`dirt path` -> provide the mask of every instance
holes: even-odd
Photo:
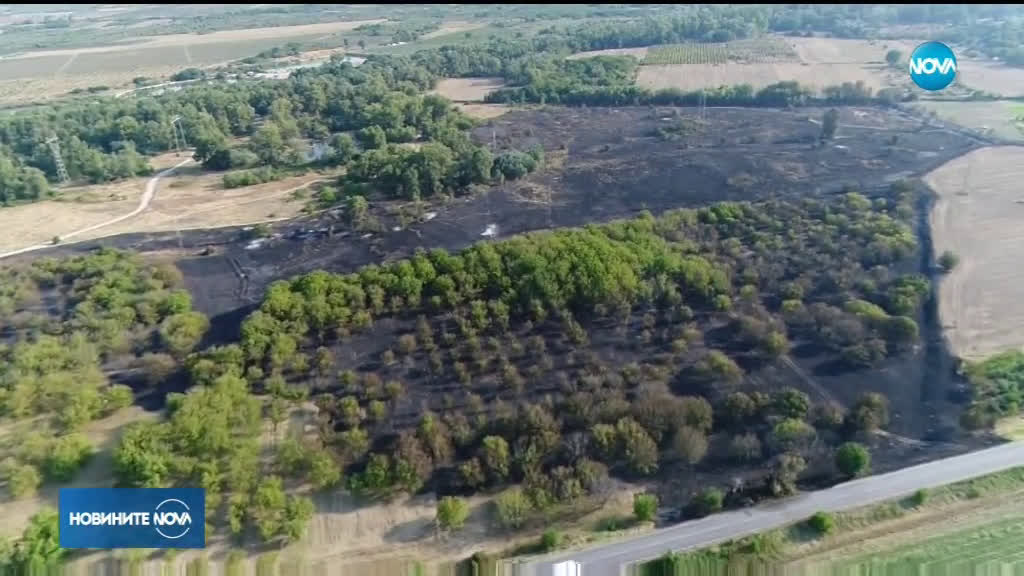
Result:
[[[147,181],[145,190],[140,200],[139,206],[127,214],[65,234],[60,237],[60,242],[108,226],[113,225],[136,216],[148,208],[150,203],[155,195],[160,178],[170,175],[178,168],[194,160],[188,158],[170,168],[161,171]],[[0,254],[0,259],[49,247],[54,245],[50,244],[39,244]]]

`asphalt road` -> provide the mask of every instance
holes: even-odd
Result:
[[[544,557],[520,560],[518,564],[506,565],[505,573],[520,576],[552,576],[552,564],[569,559],[582,562],[584,576],[624,576],[631,565],[658,557],[669,551],[683,551],[701,548],[786,525],[803,519],[819,511],[840,511],[902,497],[921,489],[932,488],[1024,465],[1024,443],[1009,443],[992,448],[902,469],[894,472],[847,482],[830,488],[764,504],[758,507],[716,514],[702,519],[683,523],[633,538],[607,543],[598,547]]]
[[[61,243],[76,236],[115,224],[138,215],[147,208],[155,195],[160,178],[170,175],[178,168],[193,161],[190,157],[172,167],[158,173],[148,180],[138,206],[128,213],[91,226],[60,235]],[[30,246],[5,253],[0,253],[0,259],[7,257],[51,247],[53,243],[47,243]]]

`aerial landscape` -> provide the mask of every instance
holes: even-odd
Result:
[[[1015,187],[1024,171],[1024,10],[1015,5],[79,5],[0,5],[0,518],[0,569],[17,575],[62,568],[137,574],[420,574],[494,576],[885,573],[891,570],[1024,570],[1024,417],[1024,316],[1014,271],[1024,254],[1024,198]],[[58,491],[70,488],[203,488],[205,549],[69,549],[58,545]],[[946,43],[956,56],[955,81],[936,92],[918,86],[911,55],[928,41]]]

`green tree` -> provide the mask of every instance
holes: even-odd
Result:
[[[867,448],[861,444],[854,442],[848,442],[841,445],[837,450],[835,457],[835,462],[837,467],[842,474],[848,477],[856,477],[868,472],[870,468],[870,454]]]
[[[484,466],[494,482],[503,482],[508,475],[510,463],[510,455],[508,443],[505,439],[499,436],[488,436],[483,439],[481,451],[479,457]]]
[[[464,525],[469,515],[469,509],[468,504],[463,500],[452,496],[448,496],[438,500],[437,505],[436,522],[440,529],[446,531],[460,530]]]
[[[658,501],[656,495],[645,493],[635,493],[633,500],[633,510],[634,516],[638,521],[643,522],[653,521],[656,515],[658,506]]]
[[[622,451],[622,455],[631,471],[637,474],[646,475],[653,473],[658,468],[658,449],[656,444],[650,436],[637,422],[630,418],[623,418],[616,423],[616,431],[619,445]]]
[[[504,527],[510,529],[517,529],[521,527],[527,518],[532,509],[532,504],[520,488],[512,488],[504,492],[497,497],[495,501],[496,515],[499,523]]]
[[[94,451],[91,444],[85,436],[77,433],[73,433],[59,438],[54,442],[44,464],[45,475],[48,479],[60,482],[70,481],[74,476],[89,460],[92,456]]]

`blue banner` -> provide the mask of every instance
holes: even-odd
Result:
[[[105,549],[128,548],[175,548],[184,549],[205,548],[205,490],[198,488],[60,488],[58,499],[59,529],[59,543],[62,548],[88,548]]]

